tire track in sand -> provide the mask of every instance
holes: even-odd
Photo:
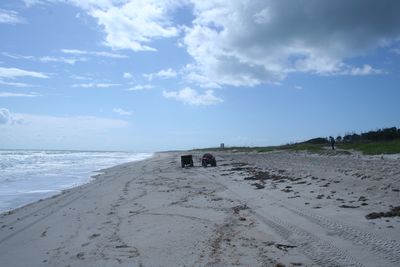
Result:
[[[310,258],[316,263],[322,266],[350,266],[363,267],[364,265],[359,262],[353,257],[335,246],[330,242],[324,240],[311,233],[296,226],[290,224],[274,216],[268,215],[268,218],[262,215],[250,208],[250,212],[263,223],[272,229],[282,237],[290,242],[290,243],[295,245],[299,251]]]
[[[377,237],[371,233],[365,232],[343,224],[334,221],[322,216],[314,214],[300,208],[290,207],[283,205],[281,206],[286,209],[298,215],[303,217],[312,222],[332,232],[336,235],[344,239],[353,242],[356,246],[361,244],[369,248],[371,252],[382,258],[390,261],[394,263],[396,262],[400,262],[400,243],[393,240],[387,240],[381,239]]]
[[[244,203],[249,207],[249,212],[262,223],[273,230],[283,238],[296,245],[297,249],[305,255],[312,259],[316,264],[329,267],[346,266],[364,267],[365,266],[346,252],[337,247],[330,242],[322,239],[311,233],[299,227],[293,225],[275,216],[268,214],[268,218],[256,211],[255,207],[248,203]],[[243,196],[233,191],[223,184],[219,182],[217,182],[213,176],[205,170],[201,173],[211,182],[220,185],[237,198],[243,200]]]

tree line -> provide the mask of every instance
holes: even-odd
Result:
[[[400,128],[392,127],[390,128],[384,128],[373,131],[370,131],[359,134],[355,133],[349,133],[342,136],[336,136],[336,142],[343,143],[366,143],[373,142],[390,141],[400,139]],[[303,143],[316,144],[329,144],[329,138],[318,137],[320,138],[311,139]]]
[[[395,126],[390,128],[385,128],[379,129],[375,131],[370,131],[359,134],[353,133],[344,135],[343,137],[339,136],[335,139],[339,142],[350,143],[366,143],[371,142],[390,141],[398,139],[400,139],[400,127],[398,130]]]

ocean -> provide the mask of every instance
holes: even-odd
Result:
[[[153,153],[113,152],[69,151],[30,150],[0,150],[0,212],[5,212],[53,195],[58,194],[63,190],[78,186],[91,181],[93,176],[99,170],[127,162],[142,160],[151,157]]]

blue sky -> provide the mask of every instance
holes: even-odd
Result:
[[[151,151],[216,146],[220,144],[245,146],[276,145],[321,136],[338,135],[395,126],[399,127],[400,100],[400,2],[393,0],[376,1],[364,0],[345,1],[289,0],[272,1],[254,0],[250,1],[150,0],[146,1],[130,0],[6,0],[0,2],[0,149],[71,149]]]

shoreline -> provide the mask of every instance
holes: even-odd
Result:
[[[47,190],[53,192],[44,193],[44,195],[39,198],[33,198],[32,197],[33,201],[20,201],[23,203],[17,206],[0,212],[0,216],[5,213],[8,213],[32,204],[51,198],[55,197],[55,196],[64,194],[65,191],[68,191],[81,186],[92,183],[95,179],[105,171],[111,168],[117,167],[124,164],[127,164],[148,159],[154,156],[157,152],[153,152],[151,153],[134,153],[137,154],[150,154],[143,159],[135,160],[116,164],[109,167],[89,171],[87,175],[85,175],[85,181],[82,181],[76,184],[74,184],[69,187],[63,189],[59,189]],[[64,150],[50,150],[53,152],[63,151],[64,152],[103,152],[101,151],[86,151]],[[31,150],[34,151],[40,152],[48,150]],[[18,150],[21,151],[31,151],[29,150]],[[8,151],[7,149],[3,151]],[[104,152],[109,152],[108,150]]]
[[[391,266],[400,259],[399,217],[370,220],[364,218],[368,213],[386,211],[392,206],[400,205],[399,191],[391,191],[400,189],[400,167],[397,160],[376,159],[353,156],[338,156],[288,152],[272,152],[259,154],[243,153],[215,153],[219,167],[200,168],[200,153],[191,151],[195,161],[194,168],[180,168],[180,152],[156,153],[149,159],[107,168],[90,183],[68,190],[56,196],[23,207],[8,214],[0,214],[0,259],[7,266],[206,266],[274,266],[279,263],[289,266],[346,266],[350,265],[369,266]]]

